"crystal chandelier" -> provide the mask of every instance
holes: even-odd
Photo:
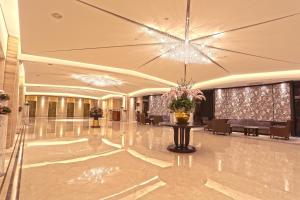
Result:
[[[217,35],[213,37],[202,40],[201,43],[193,43],[188,40],[178,40],[168,36],[164,34],[157,33],[153,31],[145,29],[144,28],[144,32],[151,37],[158,41],[162,43],[162,48],[160,49],[161,57],[164,58],[185,63],[186,64],[208,64],[212,62],[208,58],[214,59],[214,54],[211,50],[211,49],[206,47],[206,45],[209,45],[215,41],[223,36],[223,34]]]
[[[190,40],[189,36],[190,34],[190,14],[191,0],[187,0],[186,16],[185,21],[185,28],[184,39],[174,36],[162,31],[155,31],[150,28],[144,28],[145,32],[150,36],[162,43],[163,47],[161,50],[161,57],[181,62],[185,64],[206,64],[214,62],[214,56],[212,51],[208,48],[206,46],[210,44],[214,40],[219,38],[223,36],[223,33],[219,34],[218,33],[214,34],[214,37],[211,37],[201,40],[200,43],[193,43],[193,40]]]
[[[205,64],[210,63],[210,60],[203,56],[200,51],[198,51],[196,46],[192,44],[186,44],[183,42],[177,44],[176,45],[173,49],[162,56],[164,58],[165,58],[177,61],[182,62],[186,64],[190,63],[201,64]],[[211,57],[213,57],[213,56],[212,52],[208,49],[201,45],[197,48],[201,47],[201,51],[207,51],[206,54]],[[169,48],[171,47],[166,47]]]

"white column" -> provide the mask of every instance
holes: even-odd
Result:
[[[128,115],[127,102],[128,98],[125,96],[122,97],[121,113],[121,121],[128,121]]]
[[[129,100],[128,105],[129,103],[128,108],[129,109],[127,109],[129,113],[128,116],[129,114],[129,122],[132,121],[136,121],[135,115],[134,102],[134,97],[131,97]]]

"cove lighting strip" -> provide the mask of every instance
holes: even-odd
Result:
[[[126,95],[111,94],[107,94],[109,95],[102,96],[101,99],[104,100],[112,98],[122,98]]]
[[[110,72],[121,74],[130,75],[137,77],[146,79],[162,83],[171,86],[176,86],[177,84],[173,82],[169,81],[153,76],[149,75],[139,72],[127,69],[111,67],[107,66],[93,64],[67,60],[58,59],[47,57],[33,55],[27,54],[20,54],[19,56],[19,60],[35,62],[48,63],[76,67],[83,68],[87,68],[96,70],[100,70]]]
[[[99,89],[90,87],[76,86],[60,85],[43,84],[34,84],[26,83],[25,86],[32,87],[49,87],[60,88],[77,89],[88,90],[104,92],[112,94],[125,95],[127,94],[124,93],[118,92],[107,90]]]
[[[129,97],[133,97],[141,95],[152,94],[161,94],[169,91],[171,89],[169,88],[147,88],[139,90],[129,93],[128,95]]]
[[[245,74],[241,74],[226,76],[219,78],[201,82],[196,83],[193,87],[194,88],[208,89],[211,88],[220,86],[226,84],[236,83],[240,81],[241,82],[257,81],[261,82],[266,81],[279,81],[296,80],[300,79],[300,70],[289,70],[287,71],[266,72],[257,73]]]
[[[46,96],[54,96],[71,97],[87,98],[90,99],[101,100],[101,97],[97,97],[93,96],[82,95],[70,93],[63,93],[47,92],[26,92],[25,95],[29,95]]]

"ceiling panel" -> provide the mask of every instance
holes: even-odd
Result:
[[[24,61],[26,84],[38,84],[59,85],[89,87],[123,93],[128,93],[145,88],[161,88],[166,87],[166,85],[145,79],[127,75],[123,75],[116,73],[107,72],[96,70],[91,70],[83,68],[75,68],[70,66],[58,65],[49,65],[44,63],[32,62]],[[105,76],[109,76],[116,79],[120,80],[124,83],[120,86],[110,86],[102,87],[91,85],[75,79],[71,77],[73,74],[84,75],[88,75],[95,76],[93,75]]]
[[[128,69],[174,82],[179,81],[183,76],[183,62],[169,60],[160,55],[167,45],[162,45],[157,43],[165,43],[164,38],[169,34],[170,41],[178,43],[184,38],[186,9],[187,0],[152,0],[130,0],[126,1],[114,0],[54,0],[50,1],[28,0],[20,0],[21,37],[22,53],[107,66],[123,69]],[[229,72],[224,71],[217,65],[213,63],[205,64],[189,64],[187,68],[187,79],[196,82],[201,82],[230,75],[277,71],[282,71],[299,69],[300,35],[300,0],[275,1],[271,0],[229,0],[225,1],[215,0],[191,0],[191,10],[189,38],[194,39],[215,33],[226,32],[221,35],[196,40],[192,42],[219,48],[212,50],[212,58]],[[84,84],[69,78],[72,73],[87,73],[103,74],[107,72],[84,69],[63,66],[59,69],[42,64],[43,68],[33,63],[26,63],[26,82],[37,83],[80,85]],[[151,87],[166,87],[162,84],[123,74],[114,73],[110,75],[124,80],[125,84],[118,88],[107,88],[113,91],[131,92],[139,89]],[[51,16],[55,12],[63,16],[60,20]],[[159,30],[149,32],[147,26]]]

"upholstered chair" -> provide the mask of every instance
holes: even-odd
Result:
[[[213,120],[210,120],[206,121],[204,126],[204,130],[211,131],[212,131],[212,126]]]
[[[292,126],[292,121],[290,120],[288,120],[286,124],[286,126],[271,126],[270,129],[270,138],[279,137],[284,137],[285,139],[289,139],[289,138],[291,134]]]
[[[219,133],[223,134],[227,135],[226,134],[230,135],[231,133],[230,123],[229,125],[227,122],[229,120],[225,119],[214,119],[212,122],[212,129],[214,134],[219,134]]]

